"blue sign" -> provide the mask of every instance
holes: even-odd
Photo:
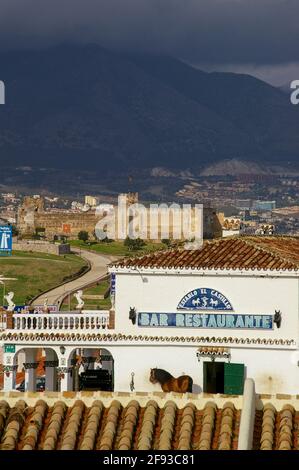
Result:
[[[234,314],[210,314],[164,313],[150,313],[140,312],[138,315],[138,326],[143,327],[159,327],[193,328],[216,329],[259,329],[266,330],[273,329],[273,315],[258,315],[244,314],[240,315]]]
[[[33,306],[23,305],[16,305],[14,309],[14,312],[17,313],[29,313],[30,310],[33,310],[35,314],[36,313],[44,313],[45,309],[44,305],[37,305]],[[47,308],[48,312],[51,313],[56,313],[58,312],[58,308],[57,305],[48,305]],[[9,308],[7,307],[9,306],[4,306],[5,309]]]
[[[0,226],[0,252],[7,252],[11,253],[12,249],[12,227],[10,226]]]
[[[17,313],[21,313],[26,311],[27,308],[28,310],[28,307],[24,305],[16,305],[14,308],[14,312]],[[5,309],[9,308],[7,307],[9,306],[4,306]]]
[[[177,309],[194,310],[213,310],[228,311],[232,311],[233,309],[231,304],[225,296],[216,290],[208,288],[199,288],[190,292],[183,297],[179,303]]]
[[[113,294],[115,294],[115,287],[116,277],[115,273],[111,273],[110,291],[110,295]]]
[[[14,309],[15,312],[17,313],[21,313],[26,307],[25,305],[16,305]]]

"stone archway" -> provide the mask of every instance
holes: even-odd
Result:
[[[25,347],[16,352],[14,360],[16,365],[16,388],[20,391],[57,391],[57,374],[58,358],[54,349],[51,348]]]
[[[46,358],[44,363],[45,377],[45,390],[48,391],[57,391],[58,389],[58,383],[57,368],[59,364],[59,362],[57,354],[55,350],[50,348],[45,348],[45,356]]]
[[[88,347],[90,348],[78,348],[73,351],[71,355],[71,362],[73,370],[73,390],[77,391],[82,390],[91,390],[114,391],[114,357],[108,349],[104,348]]]

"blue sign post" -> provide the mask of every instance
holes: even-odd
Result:
[[[12,253],[12,227],[10,226],[0,226],[0,255],[11,255]]]
[[[114,295],[115,293],[115,284],[116,278],[115,273],[111,273],[110,289],[110,295]]]
[[[114,309],[115,307],[115,287],[116,277],[115,273],[111,273],[110,286],[110,292],[111,308]]]

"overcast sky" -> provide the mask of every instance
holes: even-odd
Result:
[[[0,49],[26,47],[43,47],[62,42],[94,42],[108,48],[119,48],[173,55],[206,70],[226,70],[251,73],[274,84],[284,84],[299,77],[299,0],[0,0]]]

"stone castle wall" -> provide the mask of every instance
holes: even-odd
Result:
[[[25,197],[21,206],[18,211],[17,226],[21,236],[30,236],[35,234],[37,230],[42,229],[46,238],[51,241],[56,236],[66,236],[72,239],[78,238],[78,233],[83,230],[87,231],[92,238],[96,224],[101,217],[93,209],[87,212],[75,213],[64,210],[60,210],[56,212],[44,211],[43,198]]]
[[[76,213],[65,210],[58,210],[57,212],[45,211],[42,198],[26,197],[18,212],[18,229],[21,236],[30,236],[35,234],[40,228],[47,240],[53,240],[54,237],[60,237],[65,236],[71,239],[77,239],[80,231],[87,231],[91,240],[93,239],[95,230],[97,224],[105,215],[99,214],[93,209],[86,212],[82,212]],[[204,238],[210,239],[222,236],[222,227],[216,212],[210,208],[204,208],[203,218]],[[127,195],[124,194],[120,195],[122,202],[126,201],[127,206],[138,202],[138,193],[131,193]],[[169,236],[165,238],[174,238],[172,233],[176,233],[175,226],[176,222],[170,216],[169,223]],[[159,240],[163,225],[162,218],[157,220],[157,232]],[[145,236],[147,240],[151,240],[151,231],[149,228]],[[111,238],[118,239],[117,234],[118,222],[116,209],[116,236]],[[153,226],[149,224],[149,211],[147,214],[148,223],[147,227]],[[127,223],[131,220],[129,215]],[[192,225],[195,224],[193,219]]]
[[[36,228],[45,228],[45,235],[47,239],[52,239],[56,236],[67,236],[70,238],[78,238],[79,232],[83,230],[88,232],[90,237],[92,237],[95,229],[96,224],[100,217],[96,215],[94,210],[86,213],[67,213],[66,211],[62,211],[54,214],[45,212],[36,214],[35,223]]]

